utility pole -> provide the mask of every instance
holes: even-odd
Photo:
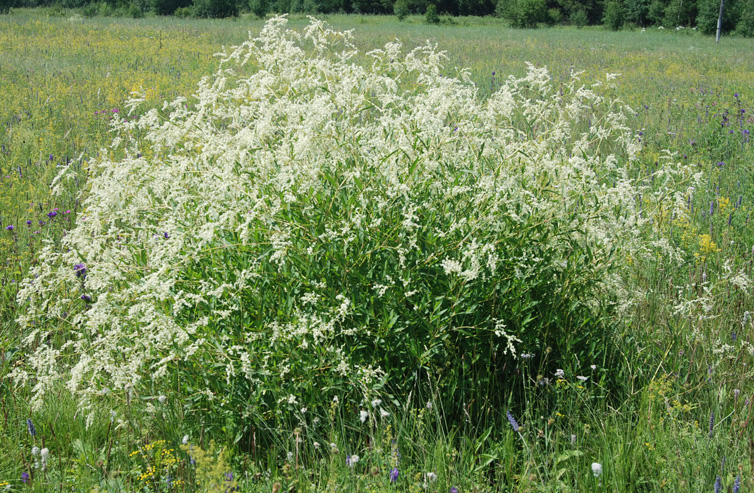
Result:
[[[716,44],[719,43],[720,36],[723,16],[724,6],[724,0],[721,0],[720,8],[717,26],[716,39]]]

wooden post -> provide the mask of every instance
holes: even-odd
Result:
[[[722,21],[724,8],[724,0],[721,0],[720,8],[717,26],[716,39],[716,44],[719,43],[720,38]]]

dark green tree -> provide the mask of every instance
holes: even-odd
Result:
[[[603,24],[611,30],[618,31],[623,25],[625,17],[625,12],[623,6],[618,0],[611,0],[606,4],[603,19]]]
[[[439,24],[440,20],[437,10],[437,6],[433,3],[429,3],[427,7],[425,15],[425,21],[429,24]]]
[[[698,0],[698,14],[696,20],[697,26],[702,33],[709,35],[715,34],[717,29],[717,23],[719,15],[720,4],[720,0]],[[722,32],[727,33],[732,31],[736,26],[739,19],[738,12],[738,6],[736,0],[726,0],[722,22]]]
[[[745,37],[754,37],[754,0],[747,0],[740,5],[740,18],[736,26],[736,33]]]
[[[183,8],[187,7],[191,5],[191,0],[152,0],[151,6],[153,11],[158,15],[173,15],[178,8]],[[74,0],[67,0],[70,1],[76,1]]]
[[[696,2],[693,0],[671,0],[665,10],[663,25],[668,27],[685,26],[690,26],[694,25],[695,20],[697,13]]]
[[[663,24],[665,17],[665,13],[667,6],[667,2],[664,0],[651,0],[647,16],[648,20],[652,25],[659,26]]]
[[[570,18],[570,23],[575,26],[579,28],[586,26],[590,22],[585,8],[577,8],[571,13]]]
[[[194,13],[196,17],[203,18],[224,18],[236,16],[238,15],[238,5],[235,0],[195,0],[194,5]]]
[[[397,0],[394,5],[394,12],[397,17],[400,21],[404,20],[410,13],[408,4],[407,0]]]
[[[269,0],[249,0],[249,6],[251,13],[255,15],[258,18],[262,19],[266,17],[270,10],[270,4]]]
[[[647,25],[649,21],[648,17],[651,0],[626,0],[624,5],[625,7],[625,19],[627,23],[630,23],[640,27],[643,27]]]

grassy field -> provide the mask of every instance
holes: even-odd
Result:
[[[63,384],[57,382],[40,407],[32,407],[33,379],[22,387],[9,376],[16,369],[29,368],[32,353],[43,341],[25,342],[37,319],[18,324],[17,318],[33,311],[17,297],[23,280],[49,261],[42,253],[63,249],[67,236],[88,214],[81,206],[100,170],[90,170],[90,161],[101,161],[113,138],[110,121],[128,114],[124,102],[134,91],[144,95],[139,118],[168,101],[193,94],[199,81],[217,70],[217,53],[259,34],[264,22],[250,19],[212,20],[82,18],[72,12],[16,10],[0,19],[0,219],[2,227],[0,242],[0,485],[14,491],[242,491],[752,491],[754,485],[754,429],[751,399],[754,395],[754,298],[752,294],[754,231],[749,218],[754,200],[754,57],[754,40],[723,38],[719,45],[695,32],[658,30],[613,32],[595,29],[510,30],[494,19],[460,18],[441,26],[424,25],[418,16],[401,23],[389,17],[325,16],[333,29],[354,29],[357,64],[371,64],[366,53],[398,38],[408,50],[430,41],[448,54],[444,69],[450,77],[465,66],[482,100],[494,94],[510,76],[524,77],[528,63],[549,69],[553,86],[563,92],[573,72],[599,95],[618,98],[631,108],[627,125],[641,146],[637,159],[620,163],[641,192],[634,197],[637,217],[653,219],[640,226],[648,245],[673,244],[675,254],[624,255],[616,267],[632,302],[597,321],[610,332],[609,340],[580,341],[579,353],[550,355],[547,347],[525,347],[537,356],[517,363],[505,388],[509,409],[464,402],[466,413],[444,413],[440,397],[404,395],[374,389],[348,401],[348,384],[333,382],[326,400],[291,419],[271,414],[256,415],[190,391],[186,380],[212,378],[198,369],[181,369],[168,394],[147,382],[135,394],[99,391],[95,407],[82,410]],[[244,261],[231,255],[215,257],[212,266]],[[658,184],[669,175],[678,180],[667,191]],[[53,182],[62,168],[69,168],[68,181]],[[684,168],[685,176],[670,174],[670,162]],[[83,287],[85,275],[71,270],[70,277]],[[567,331],[592,326],[568,320]],[[289,25],[301,29],[308,21],[293,17]],[[678,218],[666,200],[686,211]],[[223,389],[224,375],[208,386]],[[471,384],[487,381],[475,372]],[[124,150],[113,150],[113,159],[121,159]],[[67,311],[59,327],[69,327]],[[605,73],[621,75],[606,82]],[[567,365],[564,375],[551,373]]]

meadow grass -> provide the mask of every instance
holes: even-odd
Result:
[[[571,373],[553,376],[544,355],[510,374],[526,401],[509,403],[520,430],[508,424],[506,409],[481,407],[451,420],[433,395],[403,396],[383,405],[391,416],[379,419],[380,406],[362,402],[370,417],[361,423],[358,402],[324,402],[315,425],[259,420],[242,433],[232,419],[217,418],[211,405],[200,419],[183,415],[196,394],[101,396],[101,413],[89,423],[62,386],[32,413],[29,389],[16,387],[7,375],[30,357],[20,342],[18,286],[31,267],[46,261],[38,253],[47,244],[57,245],[75,225],[88,190],[88,163],[111,144],[110,118],[125,111],[123,104],[133,90],[143,93],[147,109],[193,92],[198,80],[215,72],[220,47],[239,44],[262,28],[261,20],[83,19],[72,12],[48,18],[43,11],[17,11],[0,19],[0,120],[3,124],[0,193],[2,275],[1,366],[0,479],[14,490],[191,491],[349,490],[512,491],[660,491],[714,491],[716,476],[731,491],[740,474],[742,492],[754,488],[754,446],[751,419],[753,340],[751,283],[754,237],[749,219],[754,193],[754,153],[749,133],[754,126],[753,40],[724,38],[718,46],[694,32],[630,31],[614,33],[596,29],[509,30],[493,19],[460,18],[453,25],[427,26],[417,17],[401,23],[388,17],[325,16],[335,29],[355,29],[355,42],[362,54],[398,37],[409,49],[430,40],[448,53],[447,70],[468,66],[482,98],[496,91],[509,75],[524,76],[527,62],[548,67],[556,84],[565,84],[574,69],[587,84],[609,72],[622,75],[597,90],[622,99],[635,111],[629,123],[644,146],[628,172],[650,192],[668,160],[665,148],[699,174],[699,183],[687,199],[688,218],[676,222],[665,202],[639,194],[636,206],[656,218],[642,227],[647,238],[666,238],[681,249],[684,262],[660,256],[624,259],[638,301],[609,325],[615,329],[615,367],[605,367],[588,348],[581,354],[584,382]],[[71,164],[73,173],[60,194],[51,196],[50,185],[61,167]],[[278,438],[260,445],[266,427]],[[602,476],[594,477],[590,464],[601,463]],[[622,392],[603,387],[620,380]],[[37,434],[31,436],[25,420],[34,422]],[[292,19],[293,27],[305,26],[305,19]],[[50,450],[42,465],[41,449]]]

